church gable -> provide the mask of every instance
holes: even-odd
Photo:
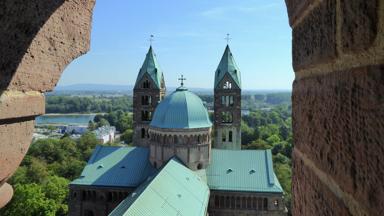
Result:
[[[236,90],[240,89],[240,88],[237,83],[233,78],[233,77],[226,73],[222,78],[220,82],[218,82],[217,87],[216,85],[215,89],[221,89],[225,90],[236,89]]]

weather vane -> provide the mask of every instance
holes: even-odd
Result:
[[[150,40],[150,42],[151,47],[154,40],[154,35],[151,34],[150,37],[149,42]]]
[[[183,77],[183,75],[180,76],[182,77],[177,79],[181,81],[181,86],[185,85],[184,84],[184,81],[187,79]]]
[[[233,38],[230,38],[230,34],[228,32],[227,35],[225,39],[227,42],[227,46],[229,43],[229,41]]]

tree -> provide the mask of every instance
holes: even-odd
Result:
[[[55,201],[57,207],[56,212],[56,216],[61,215],[59,216],[64,216],[68,214],[68,208],[67,203],[68,199],[68,192],[69,194],[68,188],[69,180],[66,179],[61,177],[55,176],[50,176],[46,181],[44,184],[43,188],[42,188],[47,198]]]
[[[26,174],[29,179],[30,182],[36,183],[40,183],[44,181],[47,178],[49,174],[46,164],[40,160],[36,159],[37,158],[32,158],[30,167],[28,167]]]
[[[51,216],[55,216],[56,211],[57,207],[56,203],[52,200],[47,198],[42,190],[42,187],[34,183],[30,184],[23,184],[25,185],[18,184],[14,185],[15,190],[13,198],[11,202],[4,208],[0,210],[0,215],[7,216]]]
[[[132,129],[128,129],[121,135],[120,140],[121,140],[125,142],[125,144],[130,144],[132,143],[133,135],[133,131]]]

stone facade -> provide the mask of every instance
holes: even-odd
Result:
[[[211,128],[187,129],[163,129],[151,127],[149,130],[150,140],[150,160],[154,167],[159,168],[171,158],[176,156],[189,168],[193,170],[205,169],[209,165],[211,148]]]
[[[211,190],[209,205],[208,211],[210,216],[276,216],[282,216],[286,215],[286,208],[283,201],[283,197],[281,193],[255,193],[243,192],[225,191],[221,191]]]
[[[131,188],[123,187],[125,188],[114,187],[88,186],[70,185],[69,202],[69,216],[105,216],[109,214],[112,210],[116,208],[118,204],[134,191],[135,188]]]
[[[219,84],[214,90],[214,133],[215,137],[214,144],[214,148],[227,149],[241,149],[241,88],[237,86],[231,77],[227,73]]]
[[[151,78],[146,74],[136,84],[133,91],[133,123],[134,131],[133,140],[133,144],[137,146],[141,146],[145,147],[149,146],[149,133],[148,135],[149,124],[151,120],[156,107],[163,98],[166,91],[165,86],[164,79],[162,79],[161,84],[161,89],[157,88],[155,84]]]
[[[383,98],[384,88],[384,2],[379,0],[356,0],[352,1],[340,0],[286,0],[293,38],[293,67],[295,71],[295,80],[293,85],[292,110],[294,147],[293,158],[292,202],[294,215],[382,215],[384,211],[384,185],[382,181],[384,174],[384,144],[383,140],[384,128]]]

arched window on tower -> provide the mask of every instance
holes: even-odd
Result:
[[[145,90],[146,89],[150,88],[150,84],[149,80],[145,80],[142,84],[142,86]]]
[[[231,112],[223,112],[222,111],[221,116],[222,123],[232,123],[233,121],[233,117]]]
[[[151,96],[145,95],[143,96],[142,97],[142,105],[151,105],[152,99],[151,101]]]
[[[233,138],[233,132],[231,131],[229,131],[228,142],[232,142]]]
[[[142,121],[151,121],[152,119],[152,112],[145,110],[143,110],[142,113]]]
[[[141,138],[143,138],[144,140],[146,133],[146,132],[145,128],[142,128],[141,131]]]

